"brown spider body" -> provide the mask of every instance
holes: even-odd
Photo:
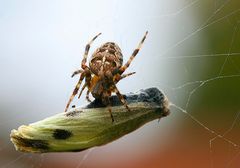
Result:
[[[107,42],[97,49],[96,50],[93,54],[89,63],[90,69],[95,75],[98,75],[101,68],[103,68],[103,72],[104,71],[110,70],[112,73],[114,69],[119,68],[122,66],[123,61],[123,57],[121,51],[121,50],[118,45],[112,42]]]
[[[93,79],[89,88],[94,98],[99,98],[100,100],[102,96],[104,91],[110,92],[109,93],[109,94],[114,90],[113,83],[115,83],[118,75],[112,76],[116,70],[120,68],[122,66],[123,58],[121,51],[121,50],[118,45],[112,42],[107,42],[97,49],[96,50],[93,54],[90,61],[89,66],[92,73],[94,74]],[[114,79],[108,79],[112,77]]]
[[[134,57],[136,56],[142,45],[146,37],[147,31],[139,44],[137,49],[135,49],[130,58],[124,66],[123,63],[123,56],[121,50],[117,44],[110,42],[105,43],[100,47],[96,49],[91,58],[89,62],[89,66],[86,65],[87,57],[90,47],[90,45],[101,33],[94,37],[86,46],[85,50],[84,57],[81,64],[82,69],[78,70],[73,73],[72,77],[75,75],[81,73],[80,78],[66,106],[65,110],[66,112],[71,102],[75,96],[78,92],[81,84],[85,77],[85,83],[82,87],[79,95],[79,99],[84,89],[87,87],[87,92],[86,99],[90,102],[89,95],[90,92],[95,99],[100,99],[108,108],[113,122],[114,120],[111,111],[111,106],[109,98],[114,91],[120,100],[127,109],[130,110],[125,100],[122,95],[117,88],[116,85],[120,80],[135,73],[135,72],[124,74],[123,73],[129,66]]]

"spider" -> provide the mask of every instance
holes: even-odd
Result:
[[[138,46],[133,52],[131,56],[127,62],[123,66],[123,56],[121,50],[117,44],[113,42],[107,42],[103,44],[103,45],[96,49],[91,58],[88,66],[86,65],[88,53],[90,48],[90,46],[93,42],[101,33],[97,35],[87,44],[85,48],[85,52],[81,64],[82,69],[76,70],[78,71],[73,72],[72,77],[80,73],[80,78],[73,91],[66,106],[65,111],[66,112],[71,102],[78,92],[81,84],[85,77],[85,83],[84,83],[80,92],[78,98],[80,98],[83,91],[87,86],[86,98],[90,103],[89,94],[90,92],[95,99],[100,99],[104,105],[108,108],[108,109],[113,123],[114,119],[112,113],[111,106],[109,98],[114,91],[118,97],[123,105],[125,106],[128,111],[130,111],[125,99],[119,91],[116,85],[120,80],[131,75],[136,72],[132,72],[127,74],[123,74],[125,70],[129,67],[130,64],[141,48],[143,43],[146,38],[148,32],[147,30],[145,34]]]

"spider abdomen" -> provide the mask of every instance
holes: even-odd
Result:
[[[90,61],[89,66],[91,70],[95,75],[99,75],[100,70],[104,72],[108,71],[113,72],[116,68],[120,68],[121,67],[123,62],[123,58],[121,50],[119,46],[115,43],[111,42],[106,42],[108,43],[105,43],[100,47],[96,49],[92,56]]]

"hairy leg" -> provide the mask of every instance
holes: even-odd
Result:
[[[127,77],[132,75],[136,73],[137,72],[132,72],[130,73],[121,75],[120,80]]]
[[[79,97],[80,97],[82,93],[85,88],[85,87],[90,85],[91,77],[91,73],[87,65],[86,64],[88,54],[90,47],[90,46],[92,43],[101,33],[100,33],[97,35],[86,45],[84,55],[82,61],[81,66],[83,70],[79,70],[75,71],[72,75],[72,77],[76,75],[77,74],[81,73],[80,78],[78,82],[73,91],[72,95],[71,95],[69,100],[66,106],[65,111],[65,112],[67,111],[69,106],[76,94],[77,94],[81,84],[85,76],[86,78],[86,85],[85,83],[80,93]]]
[[[141,41],[138,46],[134,51],[129,59],[125,65],[121,67],[119,71],[120,71],[120,75],[121,74],[128,68],[132,61],[138,53],[142,46],[142,45],[144,42],[148,33],[148,31],[147,31]]]
[[[116,86],[115,84],[114,87],[116,94],[122,103],[126,108],[129,112],[130,110],[130,108],[128,106],[126,101],[122,95],[119,91],[117,87]]]
[[[87,86],[87,82],[86,84],[85,82],[79,94],[78,99],[81,97],[82,93],[86,87]]]
[[[90,91],[88,89],[86,95],[86,99],[88,102],[92,102],[89,97],[89,95]]]
[[[84,72],[85,72],[85,83],[82,88],[78,97],[78,100],[80,98],[83,91],[86,87],[87,85],[89,89],[89,87],[91,82],[91,77],[92,79],[91,75],[91,71],[87,68]]]
[[[83,73],[83,70],[78,70],[74,71],[71,77],[73,77],[78,74],[81,73]]]
[[[108,109],[110,116],[112,120],[113,123],[114,121],[114,119],[112,113],[111,104],[109,98],[110,96],[108,92],[104,92],[103,94],[102,101],[105,106],[106,104],[106,106]]]
[[[72,95],[70,97],[65,109],[65,113],[67,111],[69,106],[76,94],[77,94],[81,84],[85,76],[85,75],[84,71],[81,75],[79,80],[73,91]]]
[[[117,83],[121,80],[136,73],[137,72],[131,72],[131,73],[120,75],[119,74],[115,75],[115,77],[113,78],[114,80],[115,85]]]
[[[102,34],[100,33],[97,35],[86,45],[84,54],[83,59],[81,65],[82,69],[86,69],[87,68],[86,61],[87,63],[87,58],[90,47],[90,46],[96,38],[100,35]]]

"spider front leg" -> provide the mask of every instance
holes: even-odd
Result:
[[[76,94],[77,94],[81,84],[85,76],[85,72],[84,71],[81,75],[79,80],[73,91],[72,95],[70,97],[65,109],[65,112],[68,110],[69,106]]]
[[[72,77],[76,75],[77,74],[81,73],[80,79],[79,80],[67,104],[65,109],[65,113],[67,111],[70,104],[73,99],[78,92],[79,89],[82,81],[86,75],[86,74],[89,70],[88,66],[86,64],[85,66],[87,59],[88,54],[90,47],[90,46],[92,43],[101,33],[100,33],[97,35],[86,45],[84,54],[83,59],[81,65],[81,66],[83,70],[79,70],[75,71],[72,75]],[[83,91],[86,86],[85,84],[83,88],[83,90],[82,88],[79,98],[81,95],[82,91]],[[89,77],[89,75],[86,76]]]
[[[89,95],[90,91],[88,89],[86,95],[86,100],[91,103],[92,102],[89,97]]]
[[[74,71],[71,77],[73,77],[78,74],[81,73],[83,73],[83,70],[78,70]]]
[[[86,87],[87,85],[87,83],[85,83],[82,88],[79,94],[78,99],[81,97],[82,93]]]
[[[97,35],[86,45],[83,59],[81,65],[82,69],[86,69],[87,68],[86,61],[87,63],[87,58],[90,47],[90,46],[96,38],[100,35],[102,34],[100,33]]]
[[[91,75],[91,71],[87,68],[85,71],[85,82],[79,94],[78,99],[81,97],[82,93],[87,86],[88,86],[88,93],[89,91],[89,87],[91,84],[91,79],[92,79]]]
[[[142,45],[144,42],[148,33],[148,32],[147,30],[144,36],[138,46],[134,51],[129,59],[126,64],[119,69],[120,73],[121,74],[128,68],[132,61],[138,53],[142,46]]]

